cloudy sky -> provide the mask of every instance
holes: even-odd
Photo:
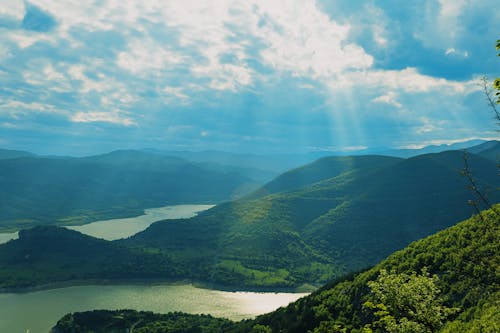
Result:
[[[126,1],[122,0],[0,0],[0,147],[46,153],[80,155],[125,148],[150,148],[180,150],[221,150],[243,152],[292,152],[358,149],[364,147],[417,147],[430,144],[450,143],[475,138],[499,138],[496,126],[477,81],[482,76],[500,76],[500,58],[496,57],[495,41],[500,38],[500,12],[497,0],[395,0],[373,1],[331,0],[249,0],[245,1],[157,0]]]

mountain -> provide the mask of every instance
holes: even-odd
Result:
[[[165,279],[178,278],[186,275],[182,264],[174,263],[169,256],[148,251],[143,249],[135,250],[121,246],[115,243],[91,237],[69,229],[52,226],[37,226],[28,230],[20,230],[18,239],[0,245],[0,290],[8,290],[12,288],[24,288],[67,281],[96,279],[159,278]]]
[[[14,150],[0,149],[0,160],[3,159],[8,159],[24,157],[29,157],[34,156],[36,155],[29,152]]]
[[[333,154],[330,152],[291,153],[259,154],[253,154],[235,153],[219,151],[163,151],[152,149],[147,149],[145,151],[168,156],[175,156],[196,163],[204,163],[215,164],[223,166],[242,167],[259,170],[262,172],[272,173],[275,175],[304,164],[309,163],[320,157]]]
[[[343,159],[336,157],[321,159],[311,164],[282,175],[266,185],[256,193],[269,192],[273,194],[252,196],[217,206],[191,219],[156,223],[144,231],[122,242],[130,247],[151,247],[181,257],[207,272],[210,280],[218,283],[257,286],[293,286],[308,282],[321,282],[332,277],[375,264],[389,254],[413,241],[450,226],[458,220],[470,216],[472,209],[466,204],[474,196],[467,188],[467,180],[459,174],[463,165],[462,152],[451,151],[443,153],[425,155],[405,160],[376,157],[354,157],[348,162],[357,167],[343,169]],[[479,185],[494,189],[500,185],[495,163],[471,154],[469,163]],[[302,181],[309,175],[324,175],[310,179],[311,183],[304,186]],[[492,202],[500,201],[498,190],[490,193]],[[325,167],[332,172],[320,172]]]
[[[373,153],[390,156],[405,158],[413,157],[424,154],[434,153],[438,153],[451,150],[462,150],[466,149],[468,150],[472,147],[478,146],[486,143],[491,141],[487,141],[480,139],[471,140],[450,144],[431,145],[425,146],[421,148],[409,149],[375,149]]]
[[[500,141],[489,141],[484,143],[467,149],[468,152],[473,153],[496,162],[498,164],[500,160]]]
[[[335,324],[339,333],[343,327],[352,332],[361,332],[362,327],[372,319],[363,307],[369,293],[368,282],[375,280],[382,270],[398,273],[422,272],[424,266],[429,274],[436,274],[439,278],[438,287],[446,304],[450,307],[458,308],[459,312],[453,316],[440,331],[445,332],[494,332],[499,325],[498,317],[500,306],[498,300],[500,295],[498,270],[500,259],[500,216],[491,210],[483,213],[482,219],[477,216],[426,238],[413,243],[406,248],[393,254],[371,269],[330,283],[311,295],[273,313],[259,317],[253,322],[242,323],[233,332],[250,332],[255,324],[267,326],[274,332],[324,332],[319,327],[330,327],[333,333]],[[497,212],[500,207],[496,205]]]
[[[295,288],[305,284],[318,285],[338,276],[373,265],[391,253],[406,246],[411,242],[453,225],[456,221],[470,216],[473,211],[466,203],[475,197],[467,187],[467,179],[459,174],[464,165],[462,152],[452,151],[436,154],[429,154],[407,159],[398,159],[375,156],[346,159],[335,157],[320,160],[290,172],[285,177],[289,182],[274,181],[264,186],[281,192],[252,196],[221,204],[190,219],[172,220],[154,223],[147,229],[127,239],[111,242],[115,245],[148,256],[143,260],[151,265],[145,272],[153,270],[157,265],[147,254],[156,254],[155,260],[169,260],[171,265],[162,265],[157,277],[170,276],[164,272],[176,268],[179,276],[215,285],[262,289]],[[488,194],[492,202],[500,202],[500,193],[493,190],[500,186],[496,163],[470,153],[469,164],[480,190]],[[8,262],[0,265],[0,280],[8,278],[16,282],[16,277]],[[60,276],[44,269],[42,260],[38,265],[40,274],[48,274],[53,281],[65,280],[71,270]],[[22,240],[15,240],[7,247],[0,246],[0,254],[8,258],[10,252],[23,244]],[[323,176],[311,179],[307,186],[295,179],[317,174]],[[52,261],[58,262],[58,251],[52,251]],[[30,271],[34,268],[18,266],[20,270]],[[130,277],[125,269],[123,277]],[[24,283],[21,277],[17,283]]]
[[[18,229],[40,224],[79,224],[100,219],[138,215],[142,214],[144,208],[183,203],[216,203],[229,200],[257,187],[257,181],[238,173],[221,171],[208,168],[177,158],[136,151],[116,151],[108,154],[82,158],[62,158],[28,157],[0,160],[0,229]]]
[[[381,156],[365,155],[367,156],[340,156],[324,157],[312,163],[293,169],[282,174],[266,184],[257,191],[249,196],[254,197],[281,192],[285,192],[318,182],[319,181],[336,177],[346,172],[356,170],[362,170],[368,173],[374,170],[389,166],[401,160],[397,158]]]
[[[258,317],[254,320],[247,320],[236,323],[224,323],[224,328],[220,329],[221,322],[205,316],[193,316],[187,321],[180,313],[164,315],[132,311],[97,311],[69,314],[59,320],[52,332],[57,333],[82,332],[121,332],[137,323],[134,327],[140,332],[194,332],[192,325],[196,323],[213,326],[213,332],[239,333],[248,332],[316,333],[327,332],[370,332],[366,327],[376,319],[364,303],[372,297],[369,285],[386,271],[395,276],[411,276],[416,273],[431,276],[437,288],[437,296],[448,309],[455,309],[437,323],[431,332],[455,333],[496,332],[500,329],[500,295],[498,269],[500,262],[500,219],[498,214],[490,210],[421,240],[414,242],[404,249],[394,253],[370,269],[360,273],[347,275],[329,283],[310,295],[275,311]],[[410,295],[416,299],[427,291],[421,289]],[[170,321],[173,316],[177,316],[178,320]],[[401,311],[412,313],[410,308]],[[418,308],[418,304],[409,304],[413,307]],[[496,205],[496,211],[500,210],[500,205]],[[409,284],[404,284],[405,288],[409,288]],[[399,319],[397,312],[394,319]],[[425,298],[422,303],[429,301]],[[386,310],[393,311],[392,307]]]

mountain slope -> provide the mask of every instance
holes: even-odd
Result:
[[[118,151],[109,154],[84,158],[68,158],[64,159],[29,157],[0,160],[0,228],[21,228],[39,224],[75,224],[113,217],[140,215],[144,208],[179,203],[216,203],[230,199],[244,188],[255,186],[255,181],[240,174],[216,171],[176,158],[131,151]]]
[[[419,156],[371,169],[350,169],[335,177],[322,180],[294,190],[251,199],[247,198],[221,204],[190,219],[157,222],[142,232],[128,239],[111,243],[137,253],[156,254],[156,261],[167,257],[175,268],[181,267],[181,277],[222,285],[243,288],[291,288],[310,283],[318,285],[333,278],[374,264],[396,250],[403,248],[411,242],[452,225],[458,220],[468,217],[473,210],[465,203],[474,196],[467,188],[467,181],[458,173],[463,164],[461,151]],[[495,163],[471,154],[469,163],[479,185],[486,184],[493,188],[500,186]],[[13,241],[10,248],[0,246],[0,254],[7,256],[19,243]],[[499,202],[500,196],[497,190],[490,193],[490,201]],[[54,261],[60,255],[53,251]],[[51,279],[61,280],[56,274]],[[153,268],[154,261],[148,261]]]
[[[476,216],[438,233],[413,243],[404,249],[393,254],[369,270],[356,274],[352,274],[331,282],[312,294],[274,312],[260,316],[255,319],[227,325],[223,331],[228,333],[259,332],[299,333],[308,332],[320,333],[325,332],[362,332],[364,327],[375,319],[364,305],[370,294],[368,282],[376,280],[383,270],[397,274],[408,274],[425,271],[438,276],[438,285],[444,305],[458,309],[455,313],[444,322],[438,332],[455,333],[497,332],[500,327],[500,304],[498,300],[500,296],[500,276],[498,272],[500,265],[500,217],[491,210],[482,213],[481,217]],[[130,317],[135,315],[135,321],[141,320],[136,328],[149,327],[148,332],[155,332],[153,328],[160,327],[164,315],[135,312],[130,311],[123,317],[119,311],[95,311],[67,315],[58,322],[53,332],[62,333],[73,332],[77,326],[79,332],[107,332],[104,328],[117,329],[130,326]],[[178,320],[179,330],[188,326],[186,322]],[[207,319],[193,317],[191,322],[204,321]],[[176,332],[165,330],[161,332]]]
[[[458,172],[463,167],[462,152],[447,152],[421,156],[366,171],[362,169],[352,169],[332,178],[320,181],[293,191],[278,193],[256,198],[240,200],[215,207],[189,220],[158,222],[146,230],[122,242],[128,246],[157,248],[166,253],[173,253],[204,268],[212,281],[225,284],[254,285],[278,285],[291,286],[306,282],[320,282],[333,276],[373,265],[392,252],[405,246],[413,241],[450,226],[456,221],[470,216],[472,209],[465,204],[473,195],[468,191],[466,181]],[[471,154],[470,165],[479,183],[494,188],[500,185],[494,163]],[[500,201],[499,192],[491,192],[492,201]],[[293,173],[304,174],[304,170],[297,169],[286,176],[293,179]],[[307,167],[316,169],[314,164]],[[319,160],[320,165],[326,161]]]
[[[483,213],[483,218],[475,217],[434,235],[413,243],[405,249],[395,253],[370,270],[348,278],[344,281],[334,282],[309,296],[283,309],[257,319],[256,323],[270,326],[274,332],[304,332],[311,331],[318,332],[322,322],[330,322],[346,328],[359,330],[370,320],[362,306],[368,293],[367,282],[376,278],[382,269],[399,273],[420,272],[425,266],[430,273],[439,275],[439,287],[447,304],[451,306],[460,308],[460,313],[445,331],[452,326],[461,326],[475,316],[469,315],[485,306],[499,308],[494,301],[499,294],[500,277],[497,270],[500,265],[500,217],[490,210]],[[244,323],[245,329],[240,328],[234,331],[250,331],[250,325]]]
[[[358,169],[366,173],[370,173],[376,170],[393,165],[402,159],[383,156],[369,155],[364,156],[338,156],[326,157],[319,159],[314,162],[292,170],[285,172],[263,186],[254,193],[249,196],[253,198],[269,194],[294,190],[320,181],[336,177],[348,171],[352,171]]]
[[[132,250],[104,240],[94,238],[69,229],[50,226],[38,226],[28,230],[19,231],[19,239],[0,245],[0,289],[23,288],[73,280],[106,279],[159,278],[166,279],[186,275],[182,270],[182,265],[173,262],[169,256],[156,254],[138,250]]]

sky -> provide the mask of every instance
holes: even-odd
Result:
[[[415,148],[435,144],[447,144],[473,139],[499,139],[500,133],[481,90],[480,77],[500,77],[500,58],[496,56],[495,43],[500,37],[500,10],[497,0],[386,0],[382,1],[322,0],[249,0],[245,1],[159,0],[128,1],[124,0],[0,0],[0,148],[25,150],[45,154],[85,155],[120,149],[215,150],[251,153],[288,153],[322,151],[351,151],[378,147]]]

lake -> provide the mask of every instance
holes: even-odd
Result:
[[[198,213],[214,206],[212,205],[197,205],[188,204],[184,205],[174,205],[155,208],[145,209],[145,214],[137,217],[106,220],[96,221],[88,224],[77,226],[65,226],[69,229],[72,229],[91,236],[108,240],[114,240],[129,237],[147,228],[154,222],[167,219],[189,218],[194,216]],[[0,233],[0,244],[5,243],[10,240],[18,238],[18,232],[13,233]]]
[[[108,240],[114,240],[129,237],[139,232],[144,230],[154,222],[166,219],[171,219],[190,218],[194,216],[198,213],[214,206],[212,205],[174,205],[162,207],[146,209],[145,214],[137,217],[106,220],[93,222],[88,224],[77,226],[67,226],[68,229],[72,229],[91,236]]]
[[[303,293],[267,293],[245,292],[229,292],[198,288],[191,285],[167,285],[102,285],[78,286],[23,293],[15,293],[0,294],[0,332],[18,333],[25,333],[29,329],[29,333],[48,333],[50,329],[65,313],[98,309],[130,309],[150,311],[161,313],[177,311],[199,314],[203,313],[235,320],[255,317],[260,314],[267,313],[307,295]]]

